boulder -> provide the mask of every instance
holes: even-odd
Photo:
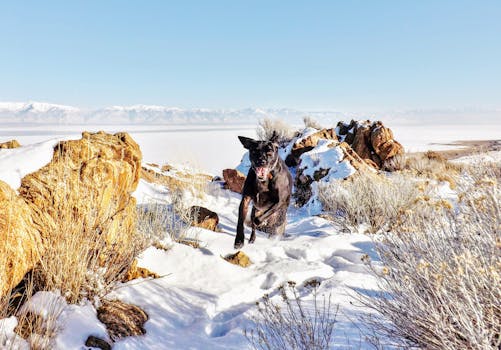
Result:
[[[292,148],[285,160],[286,163],[289,167],[298,165],[300,156],[304,153],[309,151],[316,147],[320,139],[324,139],[338,141],[335,130],[331,128],[332,129],[323,129],[316,132],[305,137],[299,138],[292,146]]]
[[[382,123],[378,121],[371,126],[371,144],[374,151],[379,157],[382,163],[388,159],[400,154],[403,154],[404,150],[402,145],[394,140],[393,133],[389,128],[385,127]]]
[[[64,236],[78,234],[78,239],[88,239],[96,244],[89,244],[89,249],[99,249],[100,264],[105,265],[109,261],[118,261],[117,257],[123,257],[122,261],[129,264],[133,261],[130,253],[136,231],[136,203],[131,194],[136,188],[139,180],[141,160],[141,153],[139,147],[128,134],[120,133],[112,135],[101,132],[92,134],[84,132],[81,140],[63,141],[56,145],[51,162],[37,171],[27,175],[22,179],[18,196],[6,183],[0,182],[0,237],[2,244],[0,251],[0,295],[4,295],[21,280],[24,275]],[[114,269],[110,269],[110,274],[114,273]]]
[[[204,228],[209,230],[216,231],[219,220],[218,214],[204,207],[198,206],[192,206],[189,210],[189,216],[192,220],[191,225],[194,226]]]
[[[224,187],[234,192],[241,193],[242,193],[243,188],[246,178],[244,174],[237,170],[233,169],[224,169],[223,172],[223,178],[225,182],[225,183]]]
[[[38,261],[42,250],[40,234],[35,228],[32,221],[30,208],[16,193],[11,187],[2,181],[0,181],[0,284],[0,296],[4,295],[21,282],[26,273],[32,269]]]
[[[22,178],[19,194],[28,204],[32,210],[33,223],[45,241],[53,233],[64,229],[65,220],[79,221],[82,231],[98,231],[110,249],[118,251],[129,245],[135,232],[136,214],[136,200],[130,195],[136,188],[140,177],[141,161],[141,153],[139,147],[127,133],[119,133],[112,135],[101,132],[92,134],[84,132],[81,140],[62,141],[55,147],[52,161],[44,167]]]
[[[16,140],[14,139],[9,141],[0,143],[0,149],[11,149],[21,147],[20,143]]]
[[[340,122],[337,127],[338,137],[345,142],[368,164],[377,168],[381,167],[385,161],[395,156],[404,152],[403,146],[394,139],[392,131],[383,125],[381,121],[372,122],[368,120],[357,122],[353,120],[348,124]]]

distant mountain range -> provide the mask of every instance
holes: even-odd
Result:
[[[181,108],[149,105],[115,106],[96,109],[85,109],[69,106],[39,102],[0,102],[0,124],[7,124],[150,124],[254,124],[259,120],[265,118],[279,118],[291,123],[301,123],[304,116],[310,116],[318,121],[327,125],[335,124],[338,120],[363,119],[378,119],[390,123],[404,124],[437,123],[445,124],[450,123],[473,124],[481,123],[490,124],[501,124],[501,109],[473,109],[415,110],[365,114],[352,112],[353,113],[326,110],[320,111],[304,111],[286,108],[274,109],[253,108],[237,109],[185,109]]]

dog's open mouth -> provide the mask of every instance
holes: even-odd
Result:
[[[254,169],[257,177],[261,179],[263,179],[267,177],[268,173],[268,168],[264,167],[257,167]]]

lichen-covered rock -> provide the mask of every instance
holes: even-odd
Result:
[[[15,139],[5,142],[1,142],[0,145],[0,149],[11,149],[21,147],[20,143],[16,140]]]
[[[31,207],[33,223],[44,239],[54,231],[60,230],[63,219],[79,221],[82,230],[97,230],[111,250],[120,250],[129,243],[135,231],[136,213],[136,201],[130,194],[136,189],[140,175],[141,153],[139,147],[127,133],[119,133],[112,135],[101,132],[92,134],[84,132],[81,140],[62,141],[55,147],[52,161],[41,169],[24,177],[18,193]]]
[[[225,188],[238,193],[242,193],[243,188],[246,178],[244,174],[237,170],[233,169],[224,169],[223,172],[223,178],[225,182]]]
[[[0,181],[0,288],[0,296],[4,295],[19,283],[28,271],[32,269],[38,261],[42,248],[40,235],[38,231],[34,228],[31,217],[31,211],[29,207],[15,192],[11,187],[2,181]]]
[[[192,206],[189,210],[189,216],[192,220],[191,225],[198,227],[204,228],[212,231],[216,231],[219,220],[218,214],[204,207],[198,206]]]

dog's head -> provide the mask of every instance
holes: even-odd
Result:
[[[257,177],[261,180],[266,179],[270,174],[272,170],[276,165],[278,161],[278,147],[276,143],[269,141],[258,141],[246,137],[240,136],[238,137],[244,148],[249,149],[249,156],[251,165],[255,172]]]

